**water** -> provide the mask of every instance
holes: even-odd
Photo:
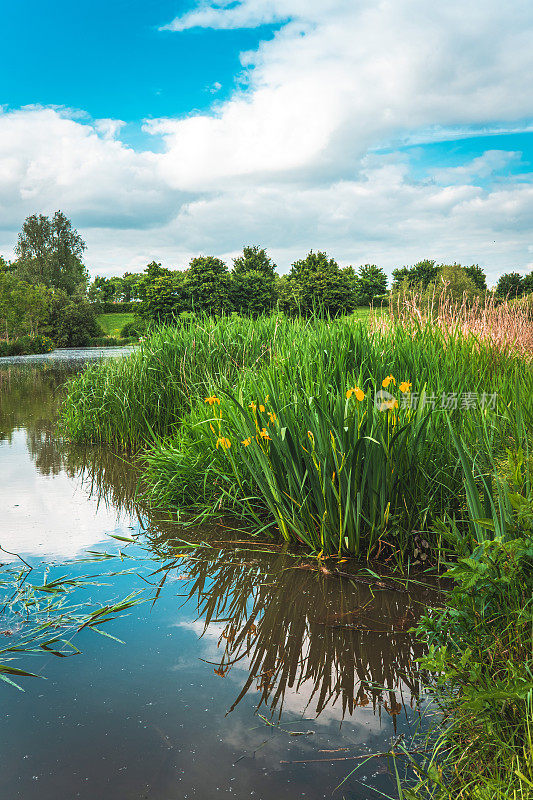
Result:
[[[325,575],[312,563],[274,544],[255,547],[227,521],[196,532],[145,511],[135,497],[137,476],[133,467],[104,448],[76,448],[61,441],[53,424],[65,377],[84,366],[76,359],[27,363],[0,365],[0,542],[5,571],[18,564],[17,553],[36,568],[28,580],[39,583],[48,569],[48,577],[91,575],[105,585],[81,587],[74,594],[86,612],[141,589],[149,600],[107,624],[104,631],[126,642],[121,644],[86,628],[72,639],[82,653],[65,659],[45,654],[10,662],[44,677],[18,679],[25,693],[0,682],[4,717],[0,738],[0,797],[8,799],[163,800],[224,797],[270,800],[327,797],[359,765],[334,796],[354,799],[380,797],[373,789],[397,796],[384,756],[363,763],[365,755],[386,752],[399,734],[407,745],[421,715],[416,703],[420,683],[413,659],[421,652],[408,630],[431,595],[395,590]],[[24,622],[4,618],[0,626],[12,645],[24,632]],[[83,563],[88,551],[116,554],[115,558]],[[200,546],[185,552],[184,537]],[[111,537],[137,538],[130,545]]]

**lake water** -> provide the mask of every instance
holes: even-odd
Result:
[[[408,630],[431,595],[425,590],[393,591],[382,586],[326,575],[312,563],[277,545],[255,545],[227,521],[198,531],[146,512],[136,497],[137,474],[131,464],[103,448],[79,448],[62,441],[54,422],[65,379],[84,366],[85,352],[60,358],[24,359],[0,364],[0,542],[4,573],[21,564],[16,553],[35,568],[27,580],[38,584],[59,577],[93,576],[93,584],[75,589],[75,599],[86,612],[141,590],[147,600],[106,625],[105,632],[124,641],[124,645],[85,627],[72,640],[81,653],[67,658],[23,654],[11,664],[43,677],[16,679],[25,692],[0,682],[3,711],[0,754],[0,798],[34,800],[81,798],[88,800],[164,800],[226,797],[271,800],[330,797],[335,788],[358,767],[333,796],[355,799],[397,795],[386,756],[365,760],[368,755],[386,752],[400,734],[407,747],[420,721],[419,680],[414,659],[422,653]],[[13,646],[28,624],[4,610],[0,630]],[[200,545],[187,551],[181,539]],[[136,539],[132,545],[112,537],[117,536]]]

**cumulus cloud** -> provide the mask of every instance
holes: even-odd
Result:
[[[242,56],[243,80],[228,101],[214,103],[211,112],[145,121],[144,131],[164,142],[161,152],[136,151],[123,144],[120,120],[93,120],[58,110],[35,107],[0,113],[0,216],[7,233],[0,241],[1,249],[27,213],[62,208],[82,230],[90,246],[88,257],[99,270],[111,273],[141,265],[154,257],[181,267],[192,253],[207,252],[229,256],[252,240],[270,247],[283,270],[308,248],[327,248],[344,263],[375,261],[389,268],[426,256],[487,264],[494,280],[505,268],[527,268],[530,257],[531,182],[527,176],[501,178],[521,155],[492,148],[468,163],[435,169],[430,179],[413,180],[407,159],[399,153],[387,156],[369,155],[388,142],[427,142],[481,131],[532,130],[527,118],[533,107],[531,38],[533,15],[526,0],[511,0],[505,6],[495,0],[475,0],[467,6],[455,0],[437,6],[421,0],[217,0],[203,0],[188,12],[164,26],[179,33],[194,28],[222,29],[274,25],[273,36]]]

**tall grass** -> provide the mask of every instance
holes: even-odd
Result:
[[[430,323],[438,327],[446,336],[460,334],[473,336],[490,344],[503,353],[510,354],[518,352],[529,363],[533,358],[533,301],[527,297],[514,300],[497,301],[493,294],[483,298],[477,297],[471,302],[465,296],[462,301],[457,301],[445,289],[428,297],[415,291],[400,294],[392,298],[390,306],[391,316],[405,325],[410,325],[414,319],[421,324]],[[387,325],[387,317],[376,317],[376,322],[382,325]]]
[[[487,479],[459,441],[458,450],[463,466],[468,512],[463,523],[453,522],[448,528],[448,541],[455,552],[459,530],[462,526],[465,542],[474,534],[470,552],[453,564],[448,573],[455,585],[443,609],[423,618],[418,629],[419,638],[429,643],[429,653],[421,662],[433,677],[433,686],[444,713],[445,725],[426,764],[419,770],[420,780],[415,792],[406,796],[450,800],[458,797],[467,800],[522,800],[533,797],[533,526],[532,460],[528,435],[529,429],[520,443],[518,455],[511,454],[507,481],[495,474],[496,488],[489,496],[489,513],[484,515],[474,486],[487,488]]]
[[[146,448],[146,474],[151,501],[157,506],[197,507],[215,514],[227,508],[248,520],[256,530],[268,530],[306,544],[310,550],[358,555],[382,552],[403,557],[413,530],[427,529],[446,510],[458,511],[465,500],[454,437],[462,437],[474,450],[486,434],[501,452],[512,446],[517,415],[531,408],[533,377],[518,354],[504,353],[491,343],[414,319],[373,328],[351,319],[298,321],[274,316],[252,321],[233,317],[157,331],[130,358],[93,365],[71,383],[62,419],[68,436],[77,440],[103,441],[133,449]],[[391,374],[397,382],[388,384],[399,407],[381,409],[373,403],[384,379]],[[409,391],[398,392],[400,381],[409,383]],[[414,408],[402,407],[407,396],[412,398]]]

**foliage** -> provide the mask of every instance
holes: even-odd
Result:
[[[16,249],[17,256],[16,275],[31,284],[42,284],[50,288],[57,289],[69,295],[84,293],[87,285],[88,273],[82,261],[83,253],[86,246],[81,237],[73,227],[70,221],[62,212],[57,211],[51,219],[41,214],[27,217],[19,234]]]
[[[355,276],[355,286],[356,304],[361,306],[370,305],[376,298],[385,294],[387,287],[387,277],[383,269],[375,265],[366,264],[360,267]]]
[[[54,350],[55,346],[54,342],[46,336],[39,334],[33,337],[27,335],[7,341],[5,340],[0,340],[0,357],[24,355],[39,354],[50,352]]]
[[[0,272],[0,327],[1,335],[9,342],[10,337],[27,334],[32,337],[37,336],[39,329],[45,321],[47,316],[51,293],[43,284],[31,285],[21,280],[12,272]]]
[[[162,324],[172,324],[175,320],[187,307],[187,297],[185,289],[185,277],[183,273],[173,273],[169,271],[165,274],[148,275],[143,286],[144,297],[140,311],[141,316],[148,322],[154,322]]]
[[[221,259],[210,256],[199,256],[191,260],[187,273],[186,286],[190,303],[188,307],[197,313],[205,313],[217,315],[230,309],[229,301],[230,279],[226,264]]]
[[[137,301],[141,299],[141,285],[144,279],[143,275],[126,272],[122,277],[114,276],[110,278],[106,278],[101,276],[96,276],[89,286],[88,293],[88,299],[92,302],[98,302],[107,303],[111,302],[120,303],[129,303],[133,301]]]
[[[479,292],[484,292],[487,290],[486,277],[485,273],[479,265],[475,264],[474,265],[464,266],[463,269],[466,274],[474,283],[476,287]]]
[[[498,297],[505,298],[513,298],[520,297],[524,292],[524,278],[520,273],[514,272],[502,274],[499,279],[495,290]]]
[[[231,274],[230,293],[230,300],[231,308],[243,314],[258,316],[271,310],[276,300],[275,283],[275,266],[265,251],[257,246],[249,246],[244,248],[243,255],[234,259],[234,266]]]
[[[475,281],[460,265],[455,264],[453,265],[443,265],[439,270],[435,282],[429,284],[424,294],[425,299],[430,302],[443,296],[446,296],[454,302],[460,302],[464,299],[468,302],[472,302],[476,296],[479,296],[480,292]]]
[[[411,267],[405,267],[396,269],[392,271],[393,279],[392,287],[393,291],[397,291],[401,285],[424,290],[432,283],[436,281],[440,267],[436,264],[435,260],[426,259],[417,263]]]
[[[93,308],[87,301],[80,300],[76,302],[65,293],[61,291],[54,291],[52,296],[46,325],[44,330],[56,343],[58,347],[84,347],[90,345],[91,339],[100,335],[102,331],[98,325]]]
[[[282,309],[290,313],[296,313],[307,315],[314,313],[324,313],[334,316],[351,312],[356,306],[353,270],[340,270],[339,266],[333,258],[329,258],[326,253],[311,251],[305,259],[294,262],[291,268],[287,281],[286,304],[282,305]]]
[[[147,325],[145,321],[137,317],[135,317],[123,325],[120,331],[120,337],[132,337],[138,339],[147,333]]]

